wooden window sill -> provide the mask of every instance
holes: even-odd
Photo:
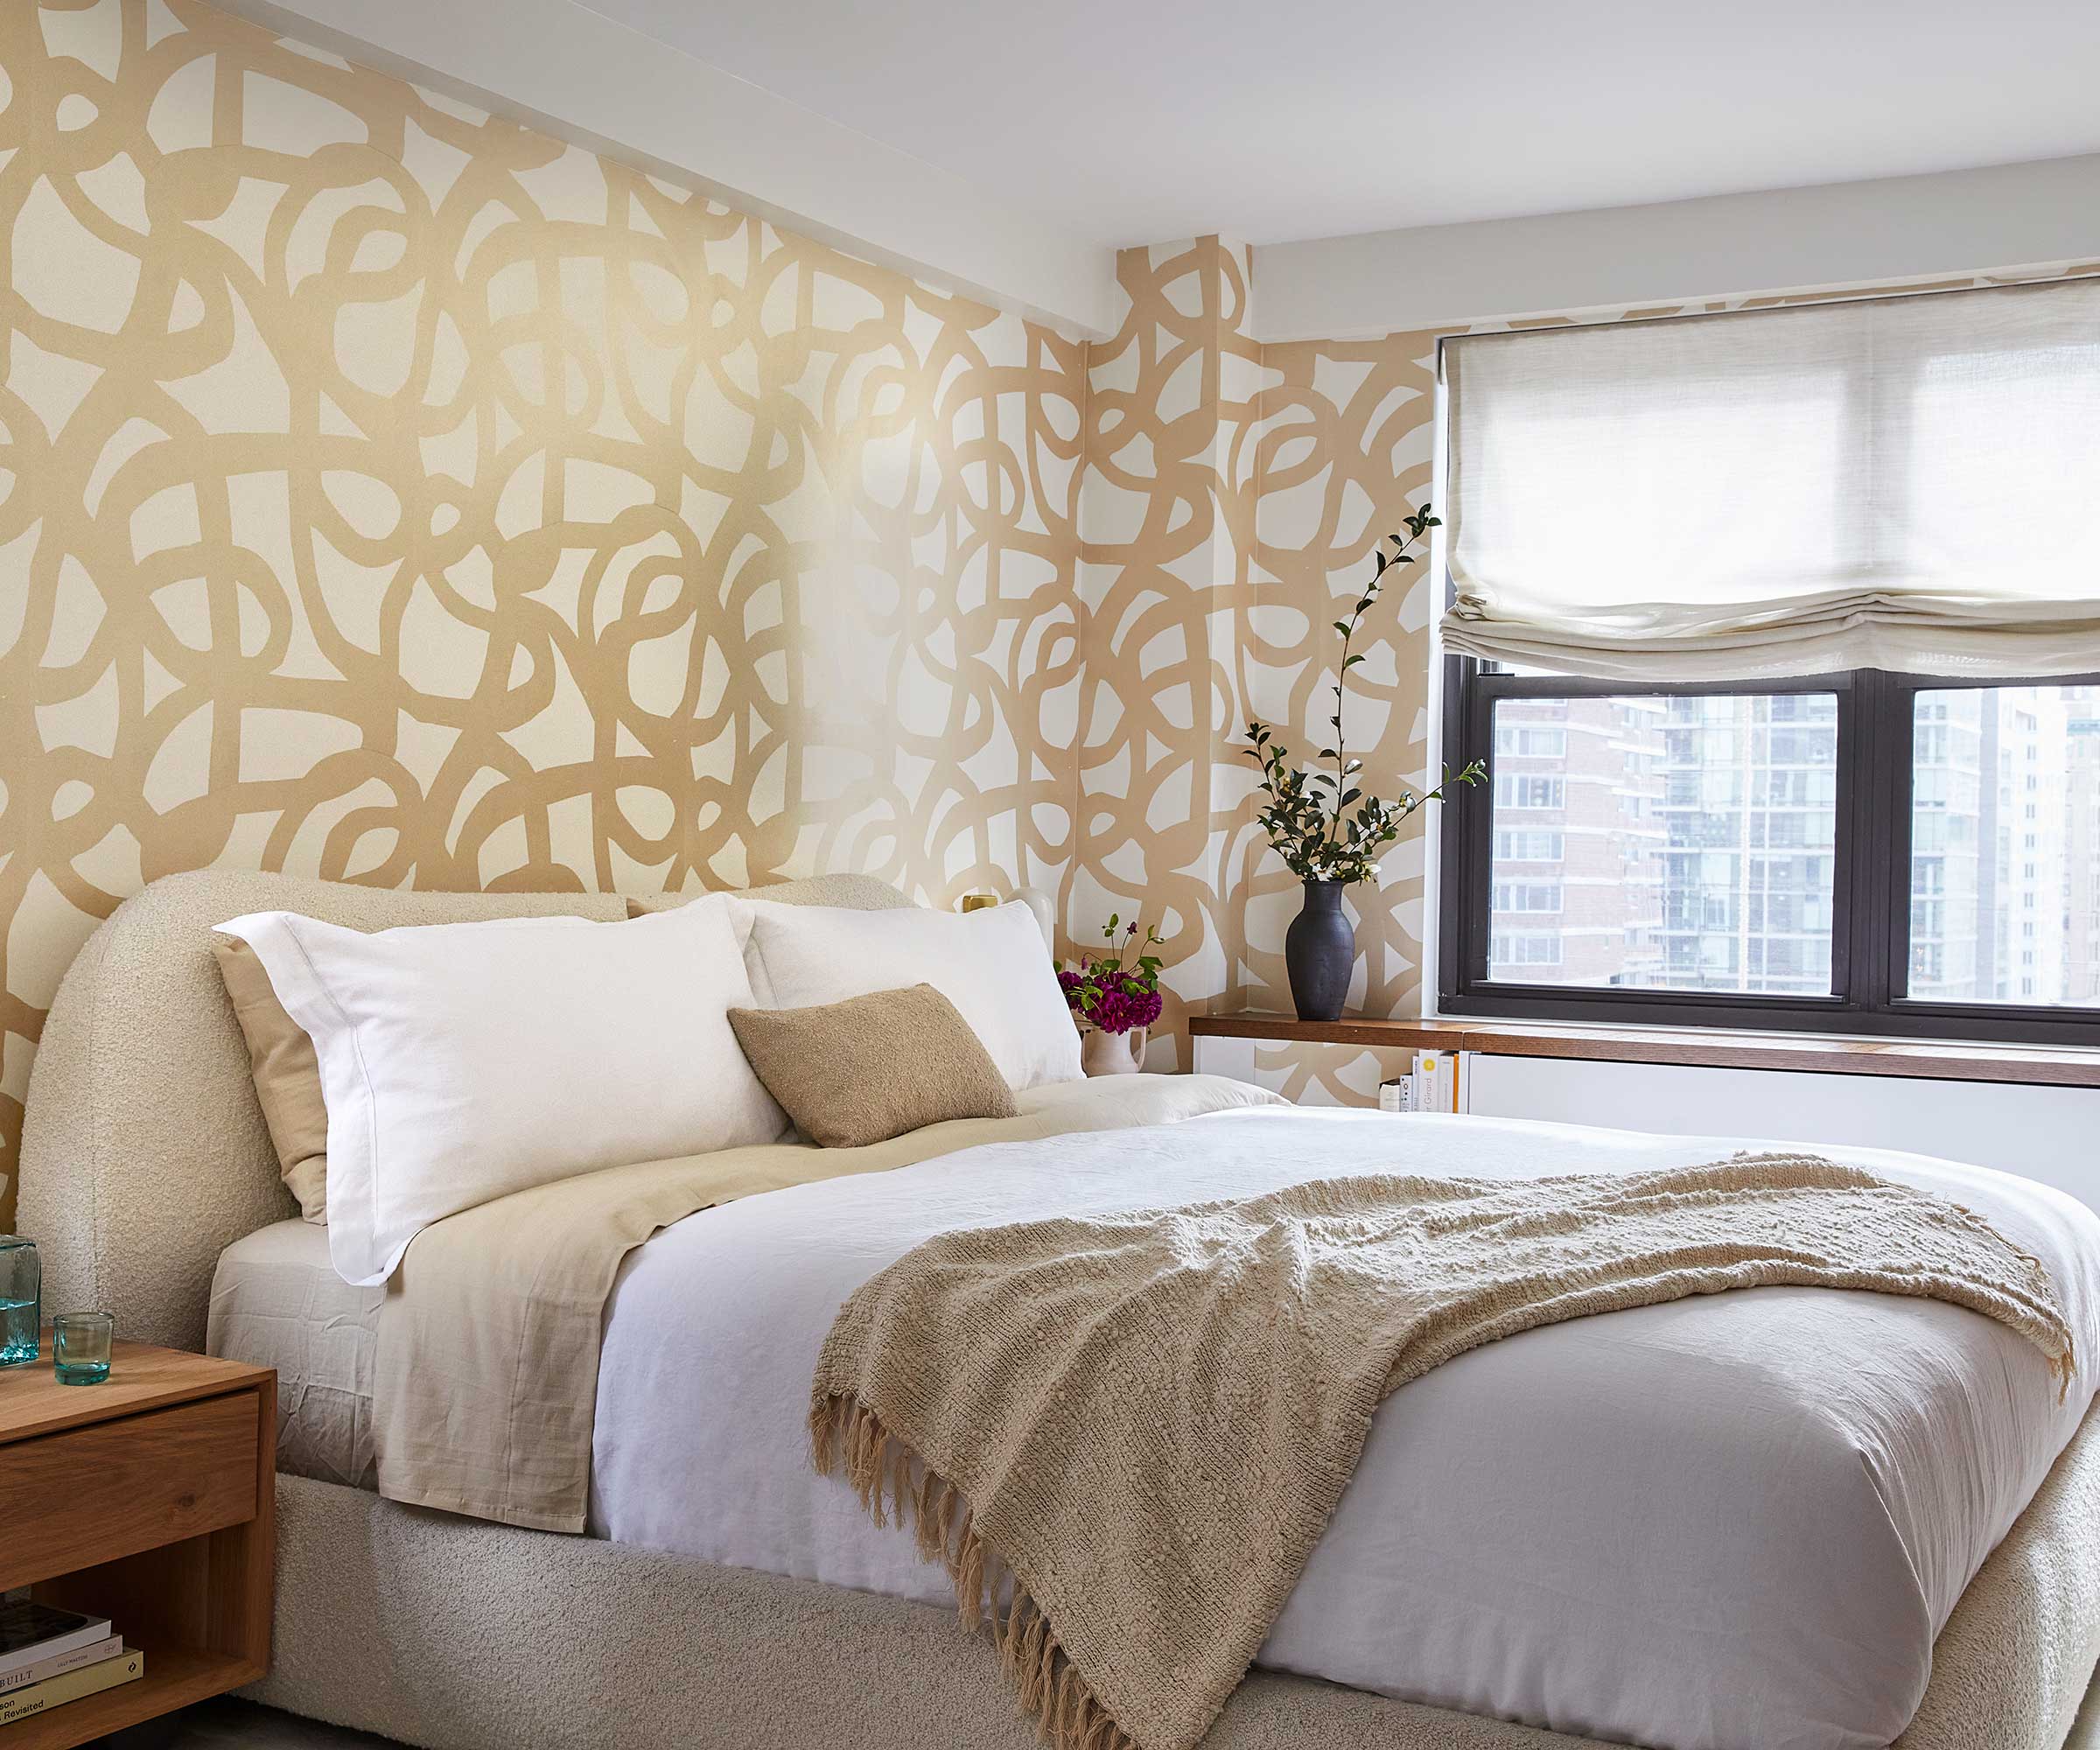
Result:
[[[1306,1022],[1279,1012],[1241,1012],[1190,1018],[1193,1036],[1379,1047],[1459,1050],[1502,1056],[1556,1058],[1998,1083],[2100,1088],[2100,1049],[1724,1032],[1703,1029],[1613,1027],[1502,1023],[1459,1019],[1388,1019],[1346,1016],[1332,1022]]]

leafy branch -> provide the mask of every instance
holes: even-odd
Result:
[[[1274,740],[1272,729],[1257,718],[1249,724],[1247,752],[1261,771],[1259,788],[1266,800],[1255,816],[1287,865],[1303,879],[1353,882],[1376,876],[1378,853],[1398,836],[1402,824],[1427,802],[1442,800],[1452,783],[1477,784],[1486,774],[1479,760],[1454,774],[1446,766],[1440,783],[1419,795],[1404,788],[1396,801],[1364,796],[1359,780],[1364,762],[1348,754],[1343,716],[1350,668],[1366,661],[1365,654],[1352,648],[1366,615],[1378,601],[1389,571],[1417,563],[1415,550],[1440,522],[1426,505],[1403,519],[1406,535],[1389,534],[1374,549],[1375,571],[1348,615],[1332,623],[1341,638],[1342,655],[1333,691],[1332,746],[1320,748],[1317,759],[1332,764],[1333,771],[1293,765],[1288,749]]]

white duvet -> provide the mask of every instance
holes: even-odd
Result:
[[[2062,1402],[2037,1350],[1984,1316],[1935,1301],[1809,1288],[1757,1289],[1586,1319],[1529,1333],[1469,1354],[1394,1394],[1378,1415],[1356,1477],[1262,1654],[1261,1663],[1409,1698],[1671,1750],[1824,1750],[1887,1745],[1909,1720],[1928,1677],[1932,1642],[1966,1584],[2032,1495],[2093,1396],[2100,1342],[2100,1217],[2058,1191],[2001,1172],[1850,1148],[1830,1154],[1965,1202],[2049,1268],[2077,1340],[2079,1372]],[[860,1283],[939,1230],[1260,1192],[1302,1179],[1368,1171],[1502,1177],[1696,1164],[1752,1144],[1475,1118],[1258,1109],[1163,1126],[975,1149],[893,1172],[802,1185],[702,1213],[669,1228],[629,1257],[609,1310],[598,1381],[592,1530],[732,1564],[941,1603],[951,1598],[945,1573],[917,1559],[910,1534],[875,1527],[844,1483],[812,1473],[804,1428],[814,1361],[836,1310]]]

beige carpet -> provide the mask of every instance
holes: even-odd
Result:
[[[183,1715],[180,1728],[166,1743],[165,1750],[386,1750],[390,1741],[314,1723],[248,1703],[228,1699],[200,1705]],[[2096,1678],[2064,1750],[2100,1750],[2100,1676]]]

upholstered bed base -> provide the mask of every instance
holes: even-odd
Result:
[[[279,1556],[275,1669],[247,1694],[277,1707],[440,1750],[797,1750],[816,1743],[850,1743],[864,1750],[1030,1750],[1033,1734],[1003,1689],[986,1646],[960,1632],[951,1612],[620,1544],[532,1532],[399,1506],[363,1491],[300,1478],[278,1478]],[[2100,1411],[2094,1412],[1964,1598],[1938,1642],[1927,1698],[1897,1750],[2062,1750],[2100,1650]],[[1245,1682],[1206,1741],[1207,1750],[1598,1750],[1600,1741],[1507,1724],[1264,1671]]]

